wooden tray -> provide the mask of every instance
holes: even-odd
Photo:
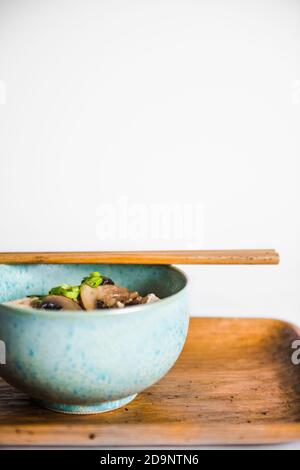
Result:
[[[26,396],[0,381],[0,445],[128,446],[181,445],[186,446],[207,444],[260,444],[284,442],[300,439],[300,366],[293,366],[291,362],[291,343],[300,336],[297,329],[286,323],[274,320],[254,319],[192,319],[188,340],[183,353],[176,365],[164,379],[143,393],[133,402],[121,410],[93,416],[68,416],[41,409],[31,403]]]

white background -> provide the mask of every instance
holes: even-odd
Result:
[[[0,157],[1,163],[0,186],[1,229],[0,250],[84,250],[152,248],[278,248],[283,261],[280,267],[195,267],[186,269],[191,279],[191,314],[196,315],[259,315],[283,317],[297,321],[300,311],[299,278],[300,271],[299,224],[300,22],[300,3],[296,0],[211,0],[98,0],[0,0]],[[197,204],[203,209],[200,227],[188,237],[181,237],[171,229],[169,239],[159,240],[146,233],[125,238],[117,232],[109,235],[102,226],[101,210],[103,202],[117,206],[123,197],[129,206],[140,202],[145,209],[152,204]]]
[[[0,0],[0,203],[1,217],[0,250],[85,250],[150,248],[277,248],[281,254],[281,267],[186,267],[191,279],[191,314],[196,315],[242,315],[274,316],[300,322],[299,178],[300,70],[300,3],[296,0],[135,0]],[[196,230],[183,238],[171,227],[166,241],[160,221],[157,227],[159,237],[153,237],[149,232],[123,237],[117,229],[110,235],[101,214],[103,203],[117,210],[124,197],[129,208],[139,203],[146,212],[151,204],[182,207],[186,203],[200,208],[201,217]]]

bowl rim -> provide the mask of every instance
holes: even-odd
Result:
[[[184,292],[186,292],[189,282],[189,277],[184,271],[176,266],[171,265],[167,265],[169,269],[173,270],[180,274],[184,281],[184,286],[176,293],[159,300],[158,302],[147,304],[141,304],[118,309],[114,308],[103,309],[103,311],[99,310],[92,310],[88,312],[83,310],[81,311],[70,311],[72,310],[54,311],[40,310],[17,305],[12,305],[7,302],[0,303],[0,308],[4,307],[8,310],[21,315],[34,315],[39,317],[60,318],[83,318],[87,319],[91,317],[95,318],[100,317],[117,316],[130,315],[142,311],[146,311],[158,305],[166,305],[169,303],[176,301],[176,298],[180,298]]]

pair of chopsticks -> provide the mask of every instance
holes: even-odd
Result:
[[[280,260],[279,254],[274,250],[270,249],[262,249],[258,250],[190,250],[168,251],[150,251],[82,252],[40,252],[0,253],[0,264],[154,264],[167,265],[172,264],[195,265],[275,265],[279,264]]]

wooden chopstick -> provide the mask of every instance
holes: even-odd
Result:
[[[40,252],[0,253],[0,263],[3,264],[159,264],[163,265],[173,264],[216,265],[277,265],[280,261],[279,254],[274,250],[270,249],[260,250],[197,250],[165,251],[146,251],[92,252]]]

